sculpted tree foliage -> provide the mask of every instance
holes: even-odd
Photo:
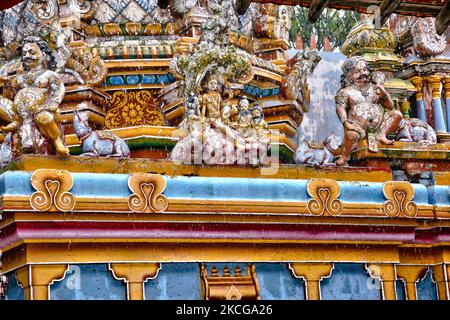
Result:
[[[324,45],[324,41],[327,36],[330,41],[331,47],[334,49],[341,47],[350,31],[356,22],[360,20],[360,14],[352,11],[325,9],[324,11],[316,23],[311,23],[308,18],[309,10],[310,9],[299,6],[293,7],[292,22],[290,33],[290,40],[292,45],[294,46],[298,34],[301,34],[304,46],[309,46],[311,35],[315,35],[317,40],[317,49],[321,50]]]

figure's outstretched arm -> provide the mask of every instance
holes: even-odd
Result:
[[[379,93],[379,103],[385,108],[389,110],[393,110],[394,108],[394,103],[390,95],[382,85],[380,85],[376,86],[376,88]]]

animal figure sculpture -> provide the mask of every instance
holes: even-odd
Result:
[[[12,146],[12,133],[8,133],[5,138],[4,142],[0,144],[0,167],[1,167],[5,166],[11,162],[13,157]]]
[[[316,166],[327,165],[333,165],[334,153],[337,148],[338,150],[337,139],[336,134],[332,133],[321,143],[317,143],[306,141],[304,136],[299,136],[297,150],[296,148],[294,160],[298,164],[304,164]]]
[[[435,130],[429,125],[423,121],[414,117],[409,119],[403,119],[400,123],[397,132],[397,141],[416,142],[428,145],[437,143],[437,136]]]
[[[76,133],[81,143],[82,152],[81,156],[94,157],[107,157],[130,158],[130,150],[125,141],[110,131],[104,130],[96,130],[96,131],[89,127],[85,114],[80,113],[79,111],[75,111],[73,123]]]

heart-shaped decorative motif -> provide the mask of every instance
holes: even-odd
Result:
[[[167,209],[168,203],[167,198],[161,193],[165,190],[166,184],[164,179],[161,175],[151,174],[134,174],[130,176],[128,183],[130,189],[133,193],[128,200],[128,205],[131,211],[140,213],[147,212],[161,212]]]
[[[307,207],[309,213],[319,216],[326,214],[333,216],[337,216],[341,214],[343,210],[342,202],[338,198],[340,194],[340,186],[336,181],[328,179],[311,179],[308,184],[307,190],[309,195],[313,198],[308,202]]]
[[[55,212],[67,212],[73,210],[76,202],[74,196],[69,192],[73,185],[73,179],[70,173],[65,170],[43,169],[39,169],[34,172],[31,177],[31,183],[36,192],[33,193],[30,198],[30,205],[34,210],[44,212],[48,211]]]

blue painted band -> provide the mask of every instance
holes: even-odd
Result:
[[[308,180],[280,179],[230,178],[206,177],[189,177],[181,176],[171,177],[165,176],[167,186],[164,193],[167,198],[187,199],[252,201],[306,202],[311,199],[307,191]],[[99,198],[126,198],[130,196],[131,192],[128,187],[129,174],[72,173],[74,183],[71,191],[76,197]],[[355,182],[347,182],[339,181],[341,191],[339,199],[344,202],[355,203],[381,204],[386,201],[383,192],[383,183]],[[0,175],[0,195],[17,196],[29,196],[35,191],[30,184],[31,173],[20,171],[9,171]],[[442,205],[450,205],[450,200],[447,187],[438,187],[428,190],[425,186],[418,184],[412,184],[415,190],[414,201],[418,205],[435,204],[429,199],[438,199]],[[434,195],[439,194],[438,198]]]

